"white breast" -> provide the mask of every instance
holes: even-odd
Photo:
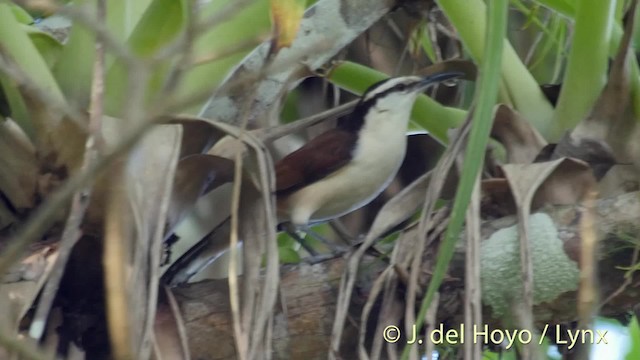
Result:
[[[353,154],[352,160],[345,166],[333,174],[291,195],[287,201],[291,221],[296,225],[305,225],[311,222],[317,222],[340,216],[355,210],[369,203],[385,189],[395,176],[403,161],[406,149],[406,133],[409,114],[411,106],[407,110],[398,112],[382,111],[377,118],[367,120],[365,127],[361,129],[359,140]],[[391,113],[400,118],[390,118]]]

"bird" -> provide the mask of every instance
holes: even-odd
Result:
[[[413,105],[418,96],[430,85],[464,75],[457,72],[442,72],[427,76],[408,76],[389,78],[373,84],[365,91],[352,112],[338,119],[336,127],[317,136],[297,150],[275,163],[275,190],[278,222],[299,231],[309,231],[309,226],[339,217],[363,207],[379,195],[395,177],[405,157],[408,126]]]
[[[314,258],[318,257],[316,251],[306,243],[298,233],[305,232],[322,241],[333,251],[332,245],[309,230],[310,226],[339,217],[365,206],[381,193],[395,177],[404,159],[406,148],[408,126],[413,105],[419,94],[435,83],[464,76],[461,72],[447,71],[425,76],[409,76],[389,78],[371,85],[363,94],[351,112],[338,118],[336,127],[321,134],[275,163],[275,194],[278,231],[286,231]],[[192,276],[226,251],[223,244],[227,244],[231,231],[230,216],[207,236],[208,241],[201,246],[195,247],[166,269],[162,279],[164,283],[175,285],[186,282]],[[171,232],[170,241],[175,242],[180,238]],[[170,262],[170,242],[165,261]],[[184,264],[192,264],[189,270],[185,271]],[[233,169],[233,161],[226,165]]]

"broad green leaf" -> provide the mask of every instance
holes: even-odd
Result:
[[[27,25],[22,25],[23,30],[29,35],[29,37],[50,69],[52,68],[59,58],[63,47],[61,43],[49,34],[35,27]]]
[[[30,120],[26,106],[20,93],[14,82],[4,73],[0,72],[0,85],[3,89],[5,98],[10,109],[10,115],[29,137],[33,141],[35,137],[35,131],[33,125]]]
[[[553,116],[553,109],[541,91],[537,83],[519,58],[511,44],[506,42],[502,51],[501,84],[500,101],[513,106],[519,112],[531,121],[538,131],[545,135],[550,127]],[[481,0],[437,0],[436,2],[456,29],[465,48],[476,62],[481,65],[488,55],[484,37],[489,24],[480,14],[485,14],[487,5]]]
[[[129,0],[110,0],[106,2],[107,4],[107,23],[110,30],[118,40],[125,42],[137,25],[152,1],[153,0],[137,0],[133,1]]]
[[[291,248],[296,245],[296,241],[290,236],[285,232],[280,232],[277,237],[278,247],[282,248],[287,247]]]
[[[0,42],[4,49],[21,68],[22,71],[30,75],[32,79],[38,79],[38,84],[52,96],[60,100],[62,99],[62,94],[45,61],[38,51],[36,47],[30,39],[24,27],[16,21],[10,6],[7,4],[0,4]]]
[[[128,44],[134,53],[144,57],[153,55],[161,48],[176,38],[182,31],[187,19],[187,6],[184,0],[154,0],[149,6],[128,39]]]
[[[34,20],[32,16],[25,10],[21,7],[15,4],[9,4],[11,7],[11,9],[16,20],[21,23],[27,25],[33,24]]]
[[[9,4],[0,3],[0,44],[5,52],[19,65],[23,73],[28,75],[31,79],[37,80],[38,85],[45,91],[55,100],[63,102],[65,100],[45,60],[29,37],[23,26],[15,18],[12,8]],[[7,94],[10,106],[14,111],[13,117],[25,130],[26,132],[31,134],[33,125],[26,112],[23,112],[24,106],[21,99],[16,94],[12,94],[11,88],[15,88],[15,84],[3,75],[0,79]],[[55,124],[39,124],[48,127]],[[41,130],[46,132],[45,128]]]
[[[299,254],[294,250],[290,247],[278,247],[279,257],[280,261],[285,264],[296,264],[300,262],[301,258]]]
[[[144,58],[150,58],[161,49],[176,39],[182,32],[187,20],[187,9],[186,0],[154,0],[146,9],[140,20],[136,25],[127,42],[132,53]],[[128,96],[129,82],[129,76],[126,63],[122,59],[117,59],[108,71],[106,82],[106,96],[105,105],[106,113],[117,117],[122,115],[122,108]],[[150,99],[158,92],[164,82],[164,78],[170,66],[170,58],[163,65],[152,68],[149,80],[146,85],[145,98]]]
[[[573,38],[562,88],[556,108],[550,140],[558,140],[567,130],[572,128],[588,115],[594,103],[598,98],[605,84],[609,57],[609,46],[614,19],[615,0],[583,0],[577,10]]]
[[[54,66],[53,71],[60,87],[70,103],[80,108],[87,109],[89,103],[92,78],[93,64],[95,60],[95,37],[91,31],[82,26],[77,25],[72,27],[68,40],[61,52],[59,60]]]

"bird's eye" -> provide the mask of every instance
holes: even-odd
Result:
[[[397,86],[397,90],[400,91],[405,91],[407,88],[406,84],[400,84],[398,85]]]

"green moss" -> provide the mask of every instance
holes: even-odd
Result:
[[[534,304],[553,300],[563,293],[577,289],[579,280],[579,270],[576,263],[567,256],[563,249],[563,243],[558,237],[557,230],[552,220],[547,214],[539,213],[530,216],[529,223],[529,239],[531,243],[532,251],[534,295]],[[495,232],[490,238],[481,244],[481,274],[483,302],[491,307],[496,316],[501,316],[507,312],[512,301],[521,301],[523,289],[520,259],[520,249],[517,226],[513,226]]]

